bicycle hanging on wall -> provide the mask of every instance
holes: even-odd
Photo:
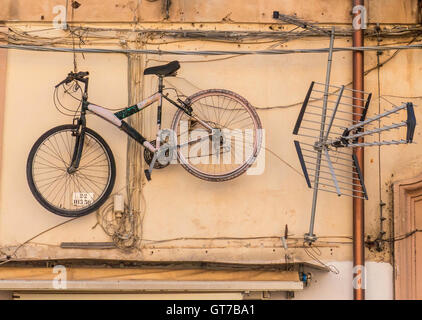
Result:
[[[80,83],[84,85],[80,109],[72,124],[57,126],[47,131],[36,141],[29,154],[27,165],[27,178],[30,189],[37,201],[46,209],[58,215],[69,217],[83,216],[97,210],[107,199],[112,191],[116,176],[116,165],[111,149],[103,138],[95,131],[87,127],[87,113],[91,113],[104,119],[120,129],[144,147],[144,158],[148,165],[144,175],[150,181],[152,169],[162,169],[175,159],[179,161],[183,168],[196,177],[209,181],[217,182],[231,180],[241,175],[253,164],[259,153],[262,141],[261,122],[254,108],[241,96],[231,91],[220,89],[213,89],[201,91],[183,100],[178,97],[176,102],[164,93],[163,77],[175,76],[180,65],[177,60],[164,65],[144,69],[144,75],[154,74],[158,76],[158,92],[138,103],[115,113],[105,108],[88,102],[88,72],[69,73],[65,80],[56,85],[56,90],[61,86]],[[124,119],[146,108],[157,101],[157,131],[156,140],[148,141]],[[161,126],[163,98],[177,108],[170,130],[162,130]]]

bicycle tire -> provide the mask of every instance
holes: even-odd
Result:
[[[58,134],[62,135],[63,132],[68,133],[72,132],[77,127],[74,125],[62,125],[53,128],[44,133],[35,143],[31,149],[28,157],[26,171],[28,184],[31,191],[36,200],[46,209],[51,212],[60,216],[67,217],[80,217],[88,214],[96,210],[102,206],[109,196],[114,186],[116,175],[116,169],[114,156],[110,148],[103,138],[92,129],[85,128],[85,138],[92,138],[84,140],[87,145],[91,140],[93,145],[98,144],[102,149],[107,161],[107,174],[107,182],[102,193],[98,192],[99,196],[91,203],[79,209],[75,206],[76,209],[71,210],[55,205],[50,201],[45,198],[49,198],[41,191],[37,181],[34,177],[34,170],[37,170],[34,165],[34,159],[45,159],[37,154],[42,150],[40,146],[47,146],[47,142],[50,137],[54,137]],[[89,184],[92,188],[93,183],[88,184],[88,180],[98,182],[91,177],[89,179],[85,172],[83,179],[87,179],[82,188],[82,182],[78,185],[74,182],[74,178],[68,178],[69,174],[66,169],[66,160],[61,166],[51,164],[50,169],[50,173],[58,170],[62,171],[67,180],[61,188],[62,191],[64,186],[64,202],[66,202],[66,183],[72,184],[68,181],[72,180],[74,185],[81,189],[79,193]],[[69,144],[65,146],[66,142],[62,139],[63,143],[62,147],[67,149],[70,163],[71,154],[73,149],[70,139]],[[81,165],[83,166],[83,161],[89,156],[88,149],[84,144],[84,150],[81,157]],[[64,148],[62,153],[56,137],[57,149],[52,155],[58,159],[58,154],[66,153]],[[56,182],[54,180],[49,188],[52,188]],[[69,196],[69,203],[72,203]],[[43,174],[48,174],[44,170]],[[81,171],[82,166],[78,167]],[[44,164],[48,164],[52,162],[48,162]],[[89,164],[84,170],[90,166]],[[46,179],[53,179],[55,177]]]
[[[183,168],[193,175],[199,178],[207,181],[218,182],[227,181],[236,178],[245,172],[255,161],[260,151],[262,142],[262,126],[258,115],[254,107],[243,97],[231,91],[223,89],[210,89],[206,90],[200,91],[187,98],[185,103],[190,104],[195,114],[196,105],[195,104],[202,99],[207,99],[210,97],[217,97],[222,96],[226,99],[231,99],[237,103],[249,116],[253,123],[255,135],[253,143],[254,147],[250,157],[235,169],[230,172],[219,174],[214,174],[203,172],[191,164],[186,159],[182,154],[179,146],[177,149],[177,156],[179,161]],[[182,110],[178,110],[175,115],[172,122],[172,128],[173,132],[178,132],[178,124],[184,115],[187,117],[186,113]],[[198,117],[203,121],[207,122],[205,114],[203,117]],[[216,108],[223,109],[220,107],[213,107]],[[213,121],[209,120],[210,124]]]

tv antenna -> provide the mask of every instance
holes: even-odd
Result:
[[[364,178],[357,159],[352,150],[356,147],[394,145],[412,143],[416,124],[413,104],[408,102],[398,106],[393,105],[391,109],[366,119],[366,117],[372,94],[367,92],[330,84],[330,78],[335,30],[333,26],[330,33],[330,43],[325,83],[312,82],[309,88],[293,130],[293,134],[301,137],[301,141],[295,140],[294,142],[304,176],[308,187],[313,189],[313,196],[309,232],[305,234],[305,240],[311,243],[317,240],[314,230],[318,191],[324,191],[347,196],[368,199]],[[396,141],[388,136],[391,131],[405,129],[404,138]],[[381,120],[388,118],[393,119],[393,123],[381,126]],[[404,113],[408,116],[405,120],[398,120]],[[388,135],[386,140],[381,140],[381,135]],[[362,137],[369,140],[362,143]],[[362,112],[356,113],[356,109]]]
[[[299,18],[295,16],[287,15],[279,13],[279,11],[273,11],[273,18],[294,25],[303,29],[307,29],[320,34],[326,35],[330,35],[332,31],[328,30],[324,28],[321,28],[316,25],[312,23]]]

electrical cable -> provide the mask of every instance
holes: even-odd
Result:
[[[317,256],[319,256],[321,255],[321,251],[314,246],[313,246],[309,243],[305,241],[303,244],[304,247],[303,248],[306,254],[312,259],[323,266],[327,268],[328,268],[329,271],[335,274],[339,274],[340,272],[336,266],[327,264],[320,260]],[[307,247],[308,245],[308,249]]]
[[[118,49],[84,48],[47,47],[45,46],[23,45],[15,45],[11,44],[5,45],[1,44],[0,48],[7,49],[11,49],[35,51],[61,52],[90,53],[106,53],[137,54],[171,55],[245,55],[275,55],[290,54],[325,53],[329,52],[329,48],[301,49],[288,49],[266,50],[241,50],[237,51],[223,50],[203,50],[193,51],[177,50],[133,49]],[[412,49],[422,49],[422,44],[414,44],[412,45],[404,45],[400,46],[396,45],[384,46],[342,47],[333,48],[333,52],[373,51],[383,50],[381,51]]]
[[[299,102],[286,105],[282,105],[266,107],[259,107],[253,106],[257,110],[263,110],[284,109],[299,106],[304,102],[301,101]],[[388,58],[378,65],[364,71],[364,75],[366,76],[373,71],[384,66],[395,57],[399,53],[400,49],[397,49],[392,55],[392,56]],[[417,99],[418,98],[422,98],[422,96],[412,97],[397,96],[389,95],[383,95],[381,98],[386,96],[404,98],[409,98],[409,99],[413,98]],[[409,42],[406,44],[411,44],[418,39],[419,35],[415,37]],[[148,61],[165,62],[171,62],[169,61],[165,61],[154,59],[148,59]],[[194,62],[210,62],[213,60],[209,60],[205,61],[187,61],[187,63]],[[184,80],[194,86],[187,78],[177,77]],[[344,85],[346,87],[352,85],[352,81]],[[310,102],[314,102],[322,99],[311,99]],[[338,89],[329,94],[334,94],[340,89]],[[180,62],[185,63],[185,60]],[[197,89],[201,90],[200,88],[196,87]],[[232,56],[226,58],[232,58]],[[167,81],[170,85],[172,84]]]
[[[299,32],[293,32],[297,27],[288,31],[226,31],[204,30],[171,30],[143,29],[138,31],[134,29],[104,28],[98,28],[75,26],[70,22],[70,26],[67,30],[69,34],[65,37],[60,36],[52,37],[44,37],[29,35],[29,33],[36,33],[38,30],[18,31],[13,28],[9,27],[9,32],[0,32],[8,38],[10,43],[15,44],[22,44],[22,40],[33,43],[41,42],[45,45],[50,44],[63,44],[72,45],[73,41],[68,41],[69,38],[73,38],[72,32],[79,31],[92,39],[87,43],[96,42],[102,39],[107,39],[111,41],[117,40],[123,42],[131,41],[128,35],[142,35],[151,39],[158,36],[160,39],[164,37],[171,38],[183,38],[177,41],[188,41],[193,40],[222,42],[244,44],[260,44],[257,42],[245,42],[246,39],[272,39],[276,43],[280,41],[283,42],[308,37],[316,36],[321,37],[321,34],[306,30]],[[390,29],[385,28],[380,33],[384,37],[395,36],[410,36],[420,33],[422,29],[420,26],[395,26]],[[348,37],[353,33],[353,29],[341,30],[337,26],[336,36],[344,36]],[[378,31],[366,28],[365,33],[366,37],[376,36]],[[47,29],[39,29],[38,32],[41,32],[53,29],[49,28]],[[110,32],[114,32],[114,36],[109,35]],[[166,44],[162,42],[155,45]],[[152,42],[146,42],[149,44],[155,44]],[[173,40],[168,43],[174,43]],[[109,34],[101,34],[106,32]]]
[[[245,51],[173,51],[151,50],[133,50],[129,49],[125,50],[103,49],[82,49],[81,44],[83,43],[82,34],[79,38],[80,40],[79,49],[75,48],[70,49],[64,48],[36,46],[8,45],[0,45],[0,48],[19,49],[27,50],[64,52],[83,53],[87,52],[100,53],[115,53],[138,54],[142,53],[153,54],[170,54],[193,55],[222,55],[233,54],[237,56],[241,56],[249,54],[278,54],[301,53],[319,53],[329,51],[325,48],[317,49],[304,49],[282,50],[267,50]],[[416,49],[422,47],[419,43],[418,45],[396,46],[393,45],[387,46],[348,48],[336,48],[335,51],[349,51],[358,50],[362,51],[369,50],[397,50],[392,56],[374,69],[381,67],[395,56],[400,50],[407,49]],[[57,227],[75,219],[75,218],[64,222],[48,229],[19,245],[12,256],[24,245],[39,236]],[[392,240],[396,241],[402,240],[422,230],[415,230]],[[284,108],[287,106],[278,106],[277,107],[263,108],[257,108],[257,109]],[[221,58],[220,60],[232,58],[234,56]],[[191,61],[192,63],[197,62],[208,62],[206,61]],[[372,71],[371,69],[365,72],[365,75]],[[152,241],[154,240],[143,239],[143,241]],[[177,238],[173,239],[169,239],[168,241],[173,241]],[[182,240],[189,239],[187,238],[179,238]],[[286,107],[294,106],[298,104],[294,104]],[[210,239],[221,239],[217,237],[218,238],[207,238]],[[215,61],[220,59],[208,60],[211,61]],[[340,243],[349,243],[347,242],[337,242]],[[75,36],[75,33],[70,33],[74,36]],[[383,95],[387,97],[392,95]],[[382,240],[386,242],[391,240]],[[164,240],[158,240],[161,242]]]
[[[76,56],[75,47],[75,33],[70,26],[68,26],[69,30],[72,40],[73,58],[73,64],[74,68],[73,72],[76,73],[78,72]],[[75,6],[71,5],[71,20],[73,23],[74,19],[74,7]]]
[[[67,88],[65,84],[64,84],[59,87],[54,89],[53,94],[53,102],[56,108],[61,114],[75,118],[82,105],[82,97],[83,93],[82,89],[76,81],[73,81]],[[70,109],[65,106],[62,104],[58,94],[58,90],[60,87],[64,88],[64,94],[66,94],[73,98],[74,100],[79,101],[79,103],[76,109],[77,110]],[[71,91],[75,92],[79,91],[81,96],[80,98],[74,96],[71,92]],[[72,112],[72,114],[69,114],[59,109],[61,108],[69,112]]]
[[[10,255],[6,254],[6,258],[4,261],[0,262],[0,266],[1,265],[8,262],[12,260],[17,260],[15,259],[11,259],[11,257],[16,256],[16,254],[22,247],[30,242],[34,239],[56,228],[75,220],[81,217],[75,217],[58,224],[52,227],[48,228],[32,237],[22,243],[18,245],[14,252]],[[113,194],[110,195],[110,198],[119,193],[126,188],[126,185],[120,189],[116,190]],[[0,249],[10,248],[10,246],[8,247],[3,247]]]
[[[137,233],[139,226],[139,214],[132,209],[131,211],[126,205],[124,211],[118,216],[113,210],[113,203],[109,197],[108,204],[104,205],[98,210],[96,212],[98,224],[102,227],[103,231],[110,237],[116,246],[118,248],[127,250],[136,247],[139,240]]]
[[[385,205],[382,199],[382,194],[381,187],[382,183],[381,170],[381,147],[379,144],[378,149],[378,182],[379,210],[380,228],[379,233],[377,237],[377,241],[382,240],[385,233],[383,230],[383,220],[385,219],[383,216],[383,206]],[[380,62],[380,58],[381,52],[377,51],[376,53],[377,57],[377,78],[378,100],[378,114],[381,114],[381,97]],[[381,118],[378,121],[378,128],[381,128]],[[378,140],[381,141],[381,131],[378,134]],[[380,38],[378,34],[377,41],[378,46],[380,42]],[[379,245],[378,251],[383,250]]]
[[[292,33],[292,29],[287,31],[275,30],[274,26],[286,26],[289,24],[281,23],[272,23],[268,24],[272,31],[253,31],[225,30],[210,30],[176,29],[172,30],[166,29],[154,29],[142,28],[138,29],[134,28],[128,29],[127,28],[81,27],[85,30],[92,33],[97,32],[105,32],[126,33],[146,35],[150,37],[156,36],[161,38],[165,37],[174,38],[208,40],[224,40],[231,39],[236,40],[249,39],[280,38],[288,36]],[[405,26],[395,25],[391,27],[385,27],[380,32],[382,37],[412,36],[416,32],[422,31],[421,24],[409,24]],[[335,34],[336,37],[350,37],[355,30],[352,28],[340,28],[337,26]],[[327,35],[307,29],[309,30],[305,30],[306,36],[327,37]],[[365,37],[369,38],[377,36],[377,32],[370,27],[365,30]],[[41,32],[53,29],[41,29],[27,31],[32,33]],[[295,25],[293,28],[298,29]]]
[[[52,230],[61,226],[77,219],[81,217],[75,217],[58,224],[52,227],[48,228],[32,237],[17,246],[17,247],[12,254],[8,255],[6,255],[6,259],[4,261],[0,262],[0,265],[2,265],[11,261],[13,261],[16,259],[12,259],[13,256],[16,257],[16,253],[25,245],[38,237]]]
[[[422,229],[415,229],[411,231],[401,235],[394,237],[393,237],[389,239],[382,239],[379,241],[386,242],[394,242],[401,241],[410,237],[417,233],[422,232]],[[370,243],[370,240],[369,242],[366,243]]]
[[[279,155],[277,153],[270,149],[271,148],[260,146],[276,158],[287,166],[298,174],[303,177],[303,173],[296,169]],[[168,88],[168,89],[172,89],[176,91],[176,93],[180,91],[184,97],[185,96],[186,96],[181,90],[176,88],[166,79],[165,78],[166,83],[168,83],[173,86],[172,88]],[[188,82],[198,90],[202,90],[200,88],[196,86],[191,82],[187,79],[183,78],[184,80]],[[260,108],[255,108],[258,109]]]

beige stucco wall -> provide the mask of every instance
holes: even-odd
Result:
[[[211,0],[203,1],[181,0],[172,0],[167,21],[172,22],[220,22],[225,21],[229,23],[274,23],[272,16],[272,11],[276,10],[286,14],[292,15],[296,14],[304,19],[324,23],[349,23],[351,19],[352,2],[348,0],[335,0],[313,1],[311,6],[308,0],[285,0],[281,2],[277,0]],[[163,21],[165,15],[163,1],[129,0],[104,1],[99,0],[78,0],[81,6],[73,12],[75,21],[90,22],[149,22]],[[71,11],[71,3],[64,0],[45,0],[41,1],[21,0],[5,0],[0,10],[0,20],[29,21],[35,22],[46,21],[51,21],[55,16],[51,9],[55,6],[60,5],[65,6],[68,2],[68,10]],[[369,21],[375,23],[379,22],[386,23],[417,23],[419,17],[417,8],[418,0],[366,0],[366,5],[369,15]]]
[[[153,180],[144,186],[146,208],[142,236],[149,241],[183,237],[245,237],[282,235],[287,223],[292,237],[302,237],[308,228],[312,194],[299,174],[270,154],[265,153],[265,172],[258,176],[244,175],[232,181],[215,184],[196,179],[177,165],[153,173]],[[3,140],[0,194],[0,247],[15,246],[48,228],[66,220],[44,210],[33,198],[26,183],[25,170],[27,156],[32,145],[38,137],[49,128],[70,121],[55,110],[52,101],[53,85],[62,79],[72,67],[72,55],[61,53],[36,53],[10,50],[8,58],[5,121]],[[206,62],[216,57],[145,56],[148,66],[179,58],[182,65],[178,78],[168,80],[174,86],[190,94],[199,89],[220,88],[232,90],[242,95],[257,108],[298,103],[303,99],[311,80],[324,81],[327,54],[295,54],[297,55],[263,56],[256,55]],[[140,251],[126,252],[117,250],[101,251],[63,250],[58,247],[62,241],[104,241],[108,240],[99,226],[93,229],[96,222],[95,214],[91,214],[44,234],[19,250],[18,257],[31,259],[58,258],[90,258],[156,260],[203,260],[254,263],[284,262],[284,251],[279,240],[251,240],[175,241],[152,245],[144,242],[145,247]],[[114,107],[127,105],[127,60],[124,55],[86,54],[84,59],[78,54],[79,70],[89,70],[91,75],[90,100],[101,105]],[[300,105],[289,108],[258,111],[266,134],[266,146],[298,171],[300,167],[294,148],[292,130]],[[401,52],[381,69],[381,93],[405,96],[419,96],[421,51],[409,50]],[[383,147],[382,152],[382,198],[387,204],[384,213],[391,216],[391,191],[388,187],[389,182],[410,177],[422,172],[421,154],[419,144],[408,146]],[[352,203],[350,198],[320,193],[315,230],[318,236],[352,236]],[[219,20],[232,11],[231,20],[244,22],[249,30],[260,30],[261,24],[246,24],[251,21],[272,23],[272,19],[249,15],[252,6],[241,6],[235,1],[229,3],[236,10],[222,9],[215,0],[215,6],[198,7],[199,14],[194,14],[193,9],[185,10],[183,18],[173,15],[174,21],[204,21],[210,23]],[[376,237],[378,230],[378,157],[376,148],[368,148],[365,157],[365,177],[370,200],[366,202],[366,233]],[[126,139],[122,133],[101,120],[89,118],[89,126],[102,134],[112,148],[118,165],[116,191],[125,185]],[[320,3],[313,10],[302,1],[293,8],[293,1],[286,4],[287,13],[297,8],[298,16],[324,22],[348,22],[349,0],[328,10]],[[164,46],[160,49],[199,50],[266,49],[268,45],[243,45],[194,41]],[[343,84],[351,81],[352,53],[334,53],[332,84]],[[334,244],[321,248],[323,261],[350,261],[352,257],[351,244]],[[301,39],[286,43],[284,48],[319,48],[328,46],[327,39]],[[397,23],[413,23],[417,15],[402,2],[392,11],[396,14]],[[155,115],[153,108],[144,113],[147,135],[153,138]],[[375,71],[366,76],[365,89],[377,96],[377,80]],[[148,75],[145,79],[143,91],[146,96],[156,88],[156,78]],[[291,249],[296,261],[310,260],[302,248]],[[383,254],[367,253],[369,260],[390,261],[388,252]],[[169,126],[174,111],[171,106],[165,106],[164,127]],[[366,53],[365,70],[376,65],[375,53]],[[260,11],[271,13],[278,5],[260,1]],[[336,39],[335,46],[351,46],[350,39]],[[216,29],[240,28],[232,24],[214,24]],[[369,116],[379,110],[375,98],[369,110]],[[33,9],[22,20],[37,21]],[[182,5],[188,6],[188,1],[174,1],[173,11]],[[102,17],[84,17],[90,21],[104,21]],[[154,3],[145,2],[146,10],[141,12],[141,17]],[[418,126],[414,137],[417,143],[421,132]],[[331,15],[314,16],[314,12],[327,12]],[[391,22],[393,13],[386,14],[386,22]],[[382,61],[394,53],[388,52],[381,56]],[[416,108],[416,116],[420,118],[421,110]],[[94,14],[95,10],[87,10],[82,12]],[[83,9],[89,2],[81,1]],[[405,98],[393,100],[398,104]],[[128,12],[123,21],[131,18]],[[26,25],[36,29],[39,25]],[[388,106],[383,102],[382,109]]]
[[[3,151],[0,211],[1,246],[19,243],[43,230],[66,220],[42,210],[30,193],[27,185],[25,167],[30,148],[39,136],[50,128],[62,124],[70,123],[71,119],[60,114],[55,108],[52,100],[54,85],[61,81],[72,68],[73,64],[72,54],[33,53],[14,51],[9,51],[6,82],[7,84],[6,97],[5,120],[3,138]],[[116,55],[103,55],[101,56],[87,56],[79,61],[80,69],[90,69],[92,81],[90,99],[111,107],[125,106],[127,102],[127,57]],[[90,119],[90,127],[100,133],[112,145],[117,165],[117,174],[116,189],[121,189],[125,182],[126,153],[125,136],[118,130],[110,127],[104,122],[98,119]],[[83,238],[87,241],[97,238],[105,238],[99,228],[91,230],[96,221],[95,214],[71,223],[73,227],[59,230],[55,233],[36,241],[51,243],[51,236],[55,237],[68,232],[74,240]],[[94,72],[93,65],[98,66]]]
[[[388,218],[385,223],[387,234],[391,233],[393,204],[392,183],[417,176],[422,172],[422,154],[420,145],[421,127],[417,125],[414,138],[415,144],[386,147],[381,147],[381,198],[386,205],[384,209],[384,215]],[[381,84],[381,95],[394,95],[403,97],[384,97],[390,101],[398,105],[409,100],[417,105],[421,104],[420,78],[422,53],[419,49],[401,52],[380,70]],[[366,217],[366,234],[375,235],[379,229],[379,211],[378,178],[378,148],[366,148],[365,158],[366,182],[371,198],[365,203]],[[377,75],[375,71],[366,77],[366,87],[376,94],[377,88]],[[374,53],[366,57],[366,64],[372,65],[376,64],[376,57]],[[374,100],[370,109],[369,116],[378,112],[378,101]],[[406,120],[405,114],[388,119],[389,123]],[[392,108],[388,102],[381,100],[381,111]],[[416,106],[415,111],[418,123],[420,124],[421,107]],[[387,136],[393,139],[399,138],[399,131]],[[391,56],[393,52],[381,56],[381,61]],[[379,259],[374,257],[374,253],[370,253],[369,258]],[[401,130],[401,138],[405,132]],[[390,246],[386,244],[387,252]]]

